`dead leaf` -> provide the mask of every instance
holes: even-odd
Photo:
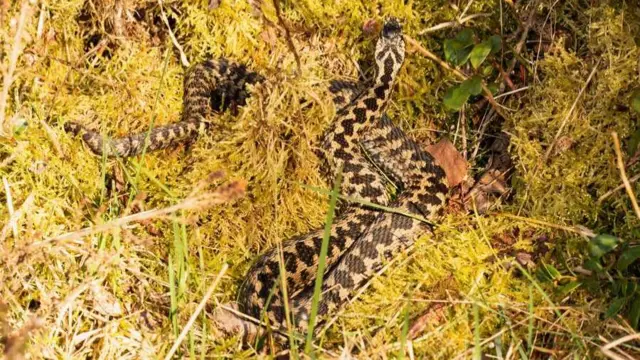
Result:
[[[277,36],[276,31],[274,27],[268,27],[259,34],[260,38],[266,43],[274,47],[277,41]]]
[[[552,151],[552,156],[557,156],[565,152],[571,148],[574,144],[574,140],[571,137],[567,136],[563,136],[559,138],[558,138]]]
[[[449,186],[452,188],[460,184],[465,178],[467,176],[468,164],[462,155],[458,152],[453,144],[447,139],[443,139],[435,144],[429,145],[426,149],[436,160],[436,161],[444,170],[446,174]]]
[[[368,19],[363,23],[363,27],[362,27],[364,35],[370,36],[377,35],[380,31],[382,27],[380,23],[374,19]]]
[[[209,3],[208,8],[209,10],[213,10],[219,7],[221,2],[221,0],[210,0]]]
[[[476,188],[480,191],[487,193],[501,195],[505,194],[508,190],[505,181],[505,173],[495,169],[491,169],[493,170],[489,170],[483,174],[476,184]]]
[[[423,314],[414,321],[410,328],[408,332],[408,339],[412,340],[416,338],[425,331],[428,327],[436,326],[444,322],[445,318],[445,303],[435,303],[427,309]]]

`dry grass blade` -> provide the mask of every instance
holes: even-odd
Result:
[[[640,333],[634,333],[620,338],[605,345],[600,348],[603,353],[610,358],[617,360],[626,360],[630,357],[623,357],[617,354],[613,350],[613,348],[630,341],[636,339],[640,339]]]
[[[624,183],[607,192],[598,198],[598,203],[601,203],[609,197],[616,192],[620,190],[625,189],[625,185]],[[634,183],[635,182],[640,179],[640,174],[638,174],[628,179],[630,184]]]
[[[618,136],[616,132],[612,132],[612,136],[614,141],[614,148],[616,155],[617,161],[617,165],[619,169],[621,178],[623,182],[625,188],[629,196],[634,210],[638,218],[640,219],[640,208],[626,173],[625,167],[621,152],[620,143]]]
[[[9,221],[5,224],[0,232],[0,249],[2,249],[2,245],[8,234],[11,228],[14,232],[14,236],[17,236],[17,222],[22,216],[25,212],[29,211],[32,205],[34,199],[34,195],[30,194],[18,210],[11,215]]]
[[[9,57],[9,63],[7,68],[3,75],[3,87],[0,93],[0,137],[12,131],[9,128],[8,124],[5,124],[6,108],[10,88],[13,82],[13,75],[16,69],[17,61],[22,50],[21,47],[21,42],[27,17],[30,15],[31,7],[28,0],[23,0],[22,3],[16,29],[16,32]]]
[[[246,188],[246,182],[242,181],[234,181],[226,185],[220,187],[213,192],[201,194],[187,198],[178,204],[161,209],[154,209],[119,218],[104,224],[57,236],[46,239],[42,242],[70,241],[93,234],[106,231],[123,226],[132,222],[138,222],[154,218],[163,217],[181,210],[201,210],[211,206],[226,203],[237,199],[244,195]]]
[[[469,21],[478,18],[488,17],[492,14],[484,13],[480,13],[478,14],[474,14],[462,17],[453,21],[445,22],[420,31],[417,35],[423,35],[432,32],[447,28],[460,26]]]
[[[225,263],[220,271],[216,277],[214,281],[208,289],[201,301],[191,316],[171,348],[167,354],[166,354],[164,359],[167,360],[171,359],[186,336],[193,325],[197,318],[204,308],[215,290],[220,280],[224,275],[228,269],[228,264]]]
[[[545,154],[543,159],[543,163],[547,161],[552,152],[553,149],[561,135],[569,119],[572,115],[576,108],[583,94],[587,87],[590,83],[593,77],[597,71],[599,65],[599,61],[593,68],[586,81],[582,88],[580,90],[569,111],[564,118],[557,132],[553,141],[549,146]]]
[[[164,9],[163,2],[162,0],[157,0],[161,11],[161,17],[166,27],[173,45],[175,46],[178,51],[180,55],[180,59],[183,66],[187,67],[191,66],[184,52],[182,47],[179,43],[172,30]]]
[[[298,76],[302,73],[300,57],[296,49],[291,37],[289,29],[281,15],[280,5],[279,4],[280,0],[273,0],[273,3],[280,26],[284,29],[286,42],[290,50],[293,54],[295,59],[297,68],[296,73]]]

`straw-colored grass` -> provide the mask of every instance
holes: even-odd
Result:
[[[406,33],[441,58],[443,40],[456,34],[451,26],[461,17],[480,34],[504,34],[506,57],[519,40],[518,27],[524,26],[531,8],[518,1],[381,1],[374,4],[355,0],[280,2],[281,10],[300,60],[300,74],[271,1],[221,1],[218,8],[208,9],[209,1],[146,1],[60,0],[9,3],[1,6],[2,81],[0,125],[0,223],[0,347],[8,358],[163,358],[170,350],[178,356],[196,358],[257,356],[254,349],[240,350],[240,338],[217,338],[209,317],[216,306],[233,300],[242,277],[257,254],[294,235],[323,226],[329,201],[327,195],[312,188],[330,189],[320,176],[312,147],[335,113],[327,88],[330,79],[357,79],[359,69],[368,76],[375,37],[362,32],[364,22],[391,14],[403,19]],[[625,107],[638,80],[640,14],[630,1],[604,1],[587,9],[584,1],[539,1],[535,32],[551,34],[538,61],[535,51],[522,50],[528,88],[502,103],[509,119],[500,126],[511,136],[510,153],[514,161],[513,198],[493,207],[487,215],[456,213],[446,216],[432,236],[422,237],[409,251],[394,259],[363,293],[320,330],[313,342],[317,356],[330,358],[350,354],[359,358],[468,358],[482,355],[504,358],[553,356],[560,358],[602,357],[606,354],[640,354],[633,336],[611,343],[634,332],[621,318],[601,320],[611,300],[605,290],[580,288],[564,297],[553,283],[541,283],[533,269],[492,261],[506,237],[509,249],[536,252],[545,243],[537,263],[553,264],[570,280],[586,255],[586,238],[564,229],[583,226],[597,233],[611,233],[627,241],[637,240],[639,221],[624,189],[610,194],[600,203],[597,198],[622,184],[610,132],[616,131],[624,145],[637,124],[639,115]],[[166,150],[123,161],[97,158],[61,128],[66,121],[77,121],[113,137],[176,121],[181,109],[182,75],[181,50],[192,64],[211,55],[243,62],[267,77],[236,117],[228,113],[213,118],[222,131],[202,137],[188,150]],[[464,138],[457,117],[441,104],[445,90],[459,80],[455,74],[410,48],[389,113],[398,125],[425,145],[444,136],[474,148],[480,139],[478,122],[487,113],[470,111]],[[483,150],[471,163],[474,175],[487,162]],[[545,160],[546,150],[564,137],[572,144],[552,151]],[[638,173],[637,165],[625,169],[630,179]],[[637,195],[638,183],[630,184]]]

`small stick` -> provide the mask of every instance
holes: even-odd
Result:
[[[611,349],[629,341],[640,338],[640,333],[633,333],[635,334],[630,334],[609,343],[601,347],[600,350],[606,355],[611,358],[616,359],[624,359],[624,358],[617,356]]]
[[[160,4],[161,16],[163,21],[166,26],[169,33],[170,38],[173,44],[178,50],[180,55],[180,59],[183,66],[187,67],[191,66],[184,52],[182,47],[177,40],[171,28],[167,17],[163,7],[163,0],[158,0],[159,6]]]
[[[640,219],[640,207],[638,203],[628,178],[627,177],[621,152],[619,139],[617,133],[614,131],[612,135],[614,142],[615,147],[614,148],[616,153],[617,159],[617,164],[620,171],[620,175],[623,182],[625,188],[629,196],[635,212],[638,218]]]
[[[62,241],[71,241],[86,236],[124,226],[132,222],[139,222],[153,218],[162,217],[176,212],[180,210],[196,210],[205,208],[213,205],[226,203],[237,199],[244,195],[246,184],[244,181],[234,181],[226,185],[221,186],[213,192],[206,192],[193,197],[187,198],[183,201],[175,205],[165,208],[149,210],[126,216],[95,226],[86,228],[76,231],[48,238],[42,241],[42,243]]]
[[[550,145],[545,154],[543,159],[543,163],[547,161],[550,155],[566,124],[576,108],[578,103],[587,87],[591,81],[597,70],[599,62],[593,68],[584,85],[579,92],[571,107],[569,111],[563,120],[557,132],[553,141]]]
[[[626,187],[624,183],[604,194],[599,198],[597,202],[599,203],[603,202],[603,201],[614,193]],[[637,174],[629,179],[629,183],[633,183],[640,179],[640,174]]]
[[[211,297],[217,286],[219,281],[224,275],[228,268],[228,264],[226,262],[216,277],[212,285],[208,289],[204,296],[191,316],[171,348],[164,358],[166,360],[170,360],[182,342],[193,325],[197,318],[204,308],[210,297]]]
[[[290,50],[293,54],[296,62],[297,68],[296,75],[300,75],[302,72],[301,67],[301,63],[300,58],[298,54],[291,38],[290,32],[283,19],[281,15],[279,4],[279,0],[273,0],[273,2],[276,13],[280,26],[282,26],[285,32],[285,36],[287,43]]]
[[[422,35],[439,30],[451,27],[459,26],[473,19],[483,17],[488,17],[492,15],[488,13],[478,13],[480,14],[475,14],[462,17],[453,21],[445,22],[420,31],[417,35]]]

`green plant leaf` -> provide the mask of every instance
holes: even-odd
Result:
[[[631,108],[637,112],[640,113],[640,89],[636,89],[632,94],[631,99]]]
[[[605,318],[610,318],[616,316],[627,302],[628,298],[623,297],[621,298],[615,298],[611,303],[605,314]]]
[[[627,153],[631,156],[635,154],[640,143],[640,128],[638,128],[631,136],[628,143]]]
[[[560,287],[559,287],[557,291],[559,295],[563,297],[566,296],[575,290],[582,285],[582,283],[577,281],[572,281],[568,283]]]
[[[491,94],[495,96],[498,93],[499,89],[498,85],[494,83],[491,83],[487,85],[487,88],[490,90]]]
[[[485,60],[490,53],[492,49],[492,45],[490,41],[486,40],[474,46],[470,54],[470,61],[474,69],[477,69]]]
[[[471,52],[473,48],[473,31],[470,29],[464,29],[456,35],[455,39],[448,39],[444,41],[444,45],[445,59],[455,66],[462,65],[468,61]]]
[[[620,241],[617,237],[611,235],[605,234],[599,234],[590,240],[589,245],[589,252],[592,258],[596,258],[597,259],[616,248]]]
[[[489,54],[494,54],[498,53],[501,49],[502,45],[502,41],[501,37],[497,35],[493,35],[486,41],[490,42],[491,46],[491,53]]]
[[[479,95],[482,91],[482,79],[478,76],[472,76],[474,77],[468,79],[461,83],[460,87],[465,91],[474,96]]]
[[[489,65],[487,65],[483,67],[482,72],[481,70],[482,75],[486,77],[491,75],[493,72],[493,66]]]
[[[570,294],[583,285],[584,284],[580,281],[571,281],[559,287],[556,291],[558,295],[562,297],[566,296]]]
[[[621,271],[625,270],[628,266],[640,257],[640,246],[636,246],[625,250],[618,259],[616,264],[616,268]]]
[[[448,89],[445,94],[443,102],[446,107],[452,110],[459,111],[466,102],[470,96],[469,90],[464,88],[460,85],[456,85]]]
[[[603,271],[603,267],[599,259],[592,259],[590,258],[585,261],[584,266],[587,269],[595,272],[599,272]]]
[[[640,318],[640,294],[636,294],[632,302],[629,310],[627,314],[627,317],[631,326],[635,329],[638,329],[638,325]]]
[[[633,295],[636,291],[638,287],[638,285],[636,281],[632,280],[630,280],[627,285],[625,291],[625,295],[629,296]]]
[[[560,277],[560,272],[553,266],[552,265],[543,263],[536,271],[536,275],[541,282],[548,282],[556,279]]]
[[[468,46],[473,44],[473,40],[474,32],[471,28],[466,28],[462,30],[456,35],[455,40],[456,40],[465,46]]]

